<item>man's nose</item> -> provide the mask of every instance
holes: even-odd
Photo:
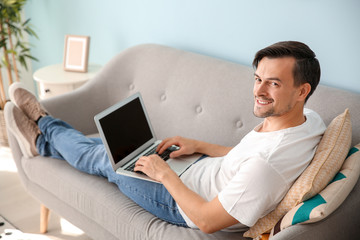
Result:
[[[262,82],[263,83],[256,83],[254,86],[254,95],[257,96],[265,96],[267,93],[266,89],[266,85]]]

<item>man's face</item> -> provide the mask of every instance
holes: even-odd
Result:
[[[255,73],[255,80],[253,92],[255,98],[254,111],[254,115],[262,118],[275,117],[279,117],[291,111],[294,107],[296,103],[298,88],[294,87],[294,83],[293,70],[295,62],[295,57],[270,58],[264,57],[259,63]]]

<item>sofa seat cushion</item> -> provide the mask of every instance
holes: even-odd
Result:
[[[29,179],[49,191],[55,196],[73,207],[99,224],[102,225],[114,234],[127,234],[126,231],[133,232],[137,232],[140,238],[143,231],[138,230],[147,228],[141,225],[152,221],[156,218],[145,211],[137,211],[138,206],[120,192],[115,184],[109,184],[107,180],[103,178],[83,173],[73,168],[66,162],[62,160],[47,158],[39,156],[31,159],[23,158],[22,161],[25,172]],[[127,221],[120,221],[125,218]],[[143,221],[136,221],[141,219]]]
[[[170,239],[173,237],[176,239],[184,239],[192,235],[191,239],[242,239],[242,233],[237,233],[219,232],[210,235],[203,233],[199,230],[179,227],[167,223],[150,214],[120,192],[116,185],[109,182],[104,178],[87,174],[79,171],[69,165],[66,161],[39,156],[31,159],[22,158],[22,162],[23,168],[29,180],[48,190],[52,194],[61,201],[70,205],[77,211],[91,219],[115,236],[125,236],[125,239]]]

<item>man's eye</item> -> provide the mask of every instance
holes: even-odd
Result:
[[[277,86],[275,87],[279,86],[279,84],[275,82],[272,82],[271,85],[273,86]]]

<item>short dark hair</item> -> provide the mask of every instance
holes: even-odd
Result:
[[[305,101],[305,103],[315,90],[318,84],[319,84],[321,72],[320,68],[320,64],[314,52],[305,44],[300,42],[294,41],[285,41],[276,43],[258,51],[255,56],[253,62],[253,66],[256,70],[261,59],[265,57],[272,58],[290,57],[294,57],[296,61],[293,71],[294,81],[294,86],[298,87],[299,86],[305,83],[309,83],[311,86],[311,90],[308,95]]]

